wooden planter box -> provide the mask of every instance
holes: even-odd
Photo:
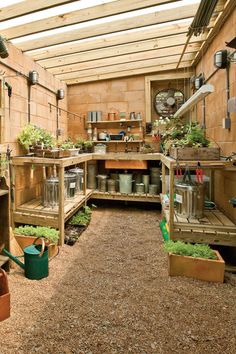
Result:
[[[223,259],[220,255],[218,251],[214,251],[217,256],[217,260],[197,258],[186,256],[177,255],[172,253],[168,253],[168,271],[170,276],[184,276],[206,281],[219,282],[223,283],[224,279],[225,263]]]
[[[36,238],[37,237],[32,236],[28,236],[20,235],[15,234],[15,238],[17,241],[19,245],[22,249],[23,250],[24,248],[29,246],[32,245]],[[49,259],[52,258],[58,254],[58,245],[54,244],[50,244],[49,241],[46,241],[45,243],[48,247],[48,251]]]
[[[10,295],[8,285],[7,276],[4,270],[0,269],[0,321],[2,321],[10,317]]]
[[[208,161],[209,160],[219,160],[220,158],[220,148],[217,147],[201,148],[186,147],[182,148],[176,147],[172,147],[170,148],[170,152],[169,154],[172,158],[180,160],[190,160],[195,161],[193,160],[199,161],[204,160]]]

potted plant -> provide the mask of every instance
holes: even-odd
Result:
[[[69,152],[69,156],[74,156],[78,155],[79,151],[79,149],[75,147],[74,143],[73,142],[70,138],[68,138],[62,142],[60,146],[60,148],[66,152]]]
[[[75,147],[79,149],[79,153],[83,153],[84,151],[84,144],[85,140],[81,137],[79,137],[76,142],[75,145]]]
[[[84,151],[87,153],[91,153],[93,152],[93,148],[94,142],[90,140],[86,140],[86,142],[85,140],[83,144],[84,146]]]
[[[28,246],[32,244],[36,238],[41,237],[45,238],[46,240],[46,245],[48,246],[49,250],[49,257],[51,258],[57,254],[58,253],[58,249],[59,231],[53,228],[40,226],[24,225],[25,226],[20,226],[14,229],[14,234],[17,241],[21,248],[23,249]]]
[[[34,147],[40,139],[40,135],[41,136],[39,128],[36,126],[31,124],[27,124],[22,130],[18,136],[17,139],[22,146],[27,150],[28,154],[31,152],[32,147]]]
[[[177,241],[175,242],[170,240],[164,243],[164,249],[168,254],[168,271],[170,276],[182,276],[191,277],[196,279],[223,283],[224,279],[225,262],[220,255],[218,251],[212,250],[208,245],[200,244],[195,244],[185,243],[181,241]]]

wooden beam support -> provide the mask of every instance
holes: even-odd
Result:
[[[55,57],[60,57],[69,55],[76,54],[86,51],[91,51],[97,49],[103,49],[120,45],[127,44],[135,44],[136,42],[148,40],[153,39],[158,39],[162,37],[175,35],[178,34],[186,34],[191,21],[188,21],[183,23],[178,24],[174,24],[162,27],[154,26],[150,28],[146,27],[136,32],[130,32],[118,34],[116,36],[108,35],[104,37],[100,38],[94,38],[93,41],[79,41],[62,44],[58,46],[26,52],[28,56],[29,54],[34,60],[38,60],[41,65],[40,60],[48,59],[52,58],[54,60]]]
[[[76,40],[88,38],[95,36],[111,33],[132,29],[153,25],[166,22],[184,19],[188,18],[193,17],[198,7],[198,4],[193,4],[189,5],[183,6],[173,9],[164,10],[157,12],[143,15],[135,16],[131,18],[104,23],[94,26],[72,30],[67,32],[61,33],[56,33],[37,39],[25,40],[27,37],[24,38],[24,41],[17,43],[17,45],[22,51],[26,51],[39,48],[47,47],[58,44],[63,43],[70,42]]]
[[[104,74],[129,70],[145,68],[156,66],[159,72],[158,66],[175,63],[176,64],[179,58],[179,54],[174,56],[145,60],[141,60],[136,62],[128,63],[124,63],[106,66],[99,68],[90,68],[82,70],[75,71],[63,74],[59,74],[55,75],[58,79],[62,80],[66,80],[73,79],[78,77],[80,78],[88,76]],[[185,56],[183,61],[192,61],[192,54],[190,53]]]
[[[8,6],[1,8],[0,15],[0,22],[12,19],[21,16],[34,13],[35,12],[51,8],[73,2],[72,1],[58,0],[39,0],[35,1],[29,0],[24,0],[24,1]]]
[[[40,65],[47,69],[51,69],[51,72],[55,73],[59,70],[64,69],[67,65],[66,71],[71,66],[69,65],[77,64],[93,60],[113,58],[115,60],[123,56],[133,55],[137,55],[137,57],[144,55],[145,60],[145,53],[149,53],[150,57],[157,56],[164,56],[176,54],[181,54],[181,50],[179,53],[179,48],[182,48],[186,41],[186,35],[175,35],[177,36],[164,37],[157,39],[150,40],[133,43],[124,45],[89,51],[85,52],[47,60],[38,62]],[[195,37],[188,47],[186,53],[198,51],[201,45],[202,40]],[[95,62],[94,65],[98,65]],[[55,67],[55,72],[53,69]]]
[[[83,83],[110,79],[124,77],[147,74],[152,73],[158,73],[158,75],[161,75],[163,71],[166,71],[175,70],[171,73],[169,75],[175,74],[176,72],[176,67],[176,63],[173,64],[163,65],[148,67],[137,69],[132,69],[119,72],[114,72],[103,74],[89,76],[81,78],[78,76],[77,78],[65,80],[68,86],[69,85],[78,84]],[[180,64],[180,68],[190,68],[191,66],[191,62],[185,62]],[[189,71],[192,76],[193,72]],[[168,76],[171,77],[173,76]]]
[[[63,74],[72,73],[76,71],[81,71],[90,69],[98,71],[98,68],[108,67],[110,68],[120,64],[129,64],[133,63],[134,66],[138,62],[142,63],[144,68],[148,62],[153,59],[161,58],[167,63],[172,57],[176,58],[176,55],[181,55],[183,46],[179,46],[177,47],[173,47],[168,50],[168,57],[166,49],[149,51],[145,52],[119,56],[101,59],[97,60],[93,60],[85,62],[48,69],[52,73],[55,75],[59,75]],[[191,60],[195,57],[195,53],[186,53],[184,57],[185,61],[187,60]]]
[[[101,18],[108,16],[116,15],[127,12],[141,9],[146,8],[151,6],[155,6],[167,3],[174,2],[175,0],[121,0],[82,9],[76,11],[70,12],[44,19],[5,29],[1,31],[2,35],[6,36],[6,38],[11,39],[32,34],[66,26],[76,24]],[[37,3],[39,2],[31,1],[31,3]]]

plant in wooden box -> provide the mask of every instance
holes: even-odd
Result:
[[[64,157],[69,156],[74,156],[78,155],[79,151],[79,149],[78,149],[70,138],[67,138],[67,139],[63,141],[60,145],[60,147],[64,152]]]
[[[85,140],[87,141],[84,141],[83,145],[84,147],[84,151],[87,153],[92,153],[93,151],[93,145],[94,145],[93,141],[89,140]]]
[[[225,262],[220,255],[218,251],[212,250],[208,245],[198,244],[191,244],[180,241],[175,242],[170,240],[164,243],[164,249],[168,254],[168,270],[170,276],[182,276],[191,277],[196,279],[223,283],[224,279]]]
[[[30,245],[34,242],[36,238],[42,237],[46,239],[46,245],[48,246],[49,250],[49,256],[50,258],[54,256],[58,253],[58,249],[59,231],[53,228],[47,227],[38,226],[24,225],[25,226],[20,226],[14,229],[15,238],[22,249]]]
[[[35,125],[29,124],[22,129],[22,130],[18,136],[17,139],[22,146],[26,149],[28,153],[32,152],[32,147],[34,147],[40,139],[40,130]]]

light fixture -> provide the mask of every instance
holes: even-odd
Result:
[[[32,85],[38,84],[39,80],[39,75],[37,71],[34,70],[29,72],[29,76],[28,81],[29,79],[29,84]]]
[[[210,84],[206,84],[206,85],[201,86],[201,88],[194,93],[179,109],[174,115],[174,118],[182,116],[199,102],[203,99],[208,95],[213,92],[214,92],[214,86]]]
[[[65,93],[64,89],[58,89],[57,92],[56,96],[58,100],[64,99],[65,95]]]
[[[225,69],[228,65],[228,54],[227,50],[219,50],[221,51],[217,51],[214,55],[214,64],[217,68],[221,69]]]
[[[197,89],[197,90],[203,85],[204,81],[204,77],[201,73],[200,75],[196,77],[194,83],[195,89]]]
[[[9,55],[8,50],[5,43],[6,43],[5,39],[1,36],[0,37],[0,57],[3,58],[7,58]]]

